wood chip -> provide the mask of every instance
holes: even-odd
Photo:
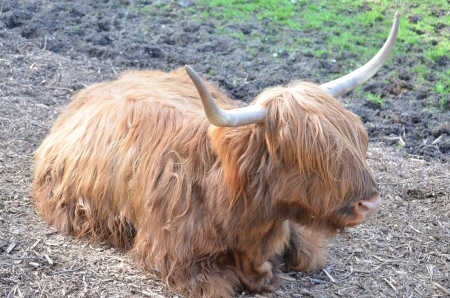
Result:
[[[438,288],[444,293],[450,296],[450,291],[442,286],[436,282],[431,283]]]
[[[17,244],[17,240],[15,238],[11,243],[6,250],[6,254],[8,254],[15,248]]]
[[[414,288],[414,291],[420,295],[420,296],[424,296],[423,293],[416,288]]]
[[[386,278],[383,278],[384,280],[394,291],[395,293],[397,291],[395,286]]]
[[[371,256],[381,262],[385,261],[382,259],[382,258],[375,255],[373,255]]]
[[[418,233],[422,234],[423,233],[410,225],[410,228],[417,232]]]
[[[44,254],[45,259],[46,259],[49,264],[49,265],[53,265],[54,264],[53,260],[51,260],[49,256],[46,254]]]
[[[330,280],[332,283],[335,283],[336,281],[328,272],[326,269],[322,269],[322,270]]]
[[[33,250],[41,240],[42,239],[38,239],[37,241],[33,243],[34,244],[30,246],[29,249],[29,250]]]

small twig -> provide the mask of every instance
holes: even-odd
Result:
[[[72,270],[74,266],[75,266],[77,262],[75,261],[71,266],[69,269],[70,270]]]
[[[43,86],[43,87],[51,89],[63,90],[66,91],[72,92],[75,91],[69,88],[60,87],[48,86]]]
[[[113,65],[112,64],[111,60],[109,60],[109,62],[114,73],[114,74],[118,74],[117,73]]]
[[[423,293],[421,292],[416,288],[414,288],[414,291],[420,295],[421,296],[423,296]]]
[[[43,45],[43,50],[46,50],[47,42],[47,35],[45,35],[44,46]]]
[[[1,7],[0,8],[0,15],[2,13],[4,5],[5,4],[7,0],[4,0],[2,3]]]
[[[382,259],[382,258],[375,255],[373,255],[371,256],[381,262],[385,261]]]
[[[328,272],[326,269],[322,269],[322,270],[330,280],[332,283],[335,283],[336,281]]]
[[[403,148],[406,144],[405,141],[401,138],[403,137],[384,137],[384,139],[391,140],[399,141],[398,142]]]
[[[38,239],[29,249],[30,250],[34,249],[41,240],[42,239]]]
[[[15,285],[11,290],[7,296],[7,298],[13,297],[15,293],[17,288],[18,288],[18,285]]]
[[[432,179],[449,178],[448,177],[450,176],[446,175],[441,176],[429,177]]]
[[[76,269],[70,270],[65,270],[54,272],[50,272],[46,274],[50,275],[57,275],[67,273],[79,271],[82,269],[80,268]]]
[[[390,185],[405,184],[409,184],[413,183],[416,184],[422,181],[415,180],[417,181],[412,181],[400,182],[384,183],[379,183],[379,185]]]
[[[441,135],[435,140],[430,144],[433,145],[434,145],[441,140],[442,137],[446,135],[444,134]]]
[[[369,274],[373,272],[370,271],[358,270],[357,269],[353,271],[356,273]]]
[[[44,254],[45,259],[46,259],[49,264],[49,265],[53,265],[54,264],[53,260],[51,260],[49,256],[46,254]]]
[[[311,281],[318,284],[322,284],[326,283],[326,281],[318,279],[312,278],[310,278]]]
[[[350,256],[345,259],[343,263],[346,263],[352,256],[353,258],[354,253],[353,251]]]
[[[6,250],[6,254],[8,254],[14,249],[17,244],[17,240],[15,238],[11,244],[10,244]]]
[[[394,285],[388,280],[386,279],[388,278],[384,278],[384,280],[394,291],[395,293],[396,291],[396,289]]]
[[[410,228],[417,232],[418,233],[422,234],[422,232],[416,229],[410,225]]]
[[[433,282],[433,285],[440,289],[441,291],[448,295],[450,295],[450,291],[445,288],[436,282]]]

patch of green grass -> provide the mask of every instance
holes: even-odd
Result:
[[[239,31],[236,31],[230,34],[230,36],[232,36],[236,38],[240,41],[243,41],[244,39],[245,38],[243,33]]]
[[[237,25],[252,22],[262,22],[272,33],[267,36],[269,42],[276,43],[278,48],[291,49],[301,49],[307,40],[297,37],[286,38],[282,33],[293,29],[301,31],[307,30],[319,34],[324,37],[324,49],[311,53],[319,58],[322,50],[339,54],[345,51],[357,53],[359,57],[350,59],[349,64],[352,68],[364,63],[376,53],[384,42],[390,30],[395,10],[399,10],[402,14],[400,21],[400,29],[396,46],[393,52],[399,55],[410,55],[412,51],[418,53],[427,59],[436,61],[444,55],[449,55],[450,43],[450,32],[446,29],[450,23],[450,14],[444,12],[450,11],[450,2],[446,0],[413,0],[409,1],[365,0],[257,0],[251,1],[241,0],[200,0],[197,5],[199,12],[193,17],[205,20],[213,18],[223,20],[223,28],[217,31],[220,34],[228,34],[227,24]],[[419,78],[423,80],[426,74],[432,71],[422,63],[413,67],[413,71],[417,73]],[[440,74],[442,80],[450,81],[450,70]],[[244,36],[240,34],[234,34],[236,39],[243,40]],[[356,65],[352,64],[354,59]]]
[[[441,81],[438,81],[435,86],[435,90],[439,93],[441,94],[450,93],[450,87],[446,85]]]
[[[368,100],[369,100],[380,105],[381,107],[385,107],[386,106],[386,102],[384,100],[381,95],[375,94],[370,92],[366,92],[365,94]]]
[[[326,49],[318,49],[320,50],[316,50],[314,53],[315,56],[319,58],[321,57],[323,53],[328,53],[328,50]]]
[[[422,73],[427,71],[428,69],[429,68],[422,64],[415,64],[417,65],[413,66],[411,70],[416,73]]]

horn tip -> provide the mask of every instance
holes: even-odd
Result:
[[[396,19],[400,17],[401,15],[400,11],[397,10],[395,13],[394,18],[396,18]]]
[[[196,76],[196,72],[193,70],[191,66],[186,64],[185,67],[185,69],[188,74],[191,78],[192,79]]]

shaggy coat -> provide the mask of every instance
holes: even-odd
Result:
[[[318,86],[310,83],[298,82],[286,87],[275,87],[261,93],[252,104],[266,106],[267,122],[239,127],[214,127],[205,116],[197,90],[183,69],[168,73],[153,71],[130,71],[111,82],[95,84],[79,92],[72,103],[61,113],[48,136],[35,154],[35,174],[33,196],[41,217],[64,233],[108,243],[127,250],[148,270],[157,270],[172,289],[190,297],[231,297],[237,289],[253,292],[274,290],[281,263],[288,270],[309,270],[322,266],[326,259],[323,250],[324,240],[342,227],[356,225],[364,220],[355,209],[355,202],[369,199],[378,193],[378,187],[365,161],[368,142],[367,134],[358,116],[350,112]],[[237,104],[220,92],[216,86],[206,84],[222,109],[236,108]]]

